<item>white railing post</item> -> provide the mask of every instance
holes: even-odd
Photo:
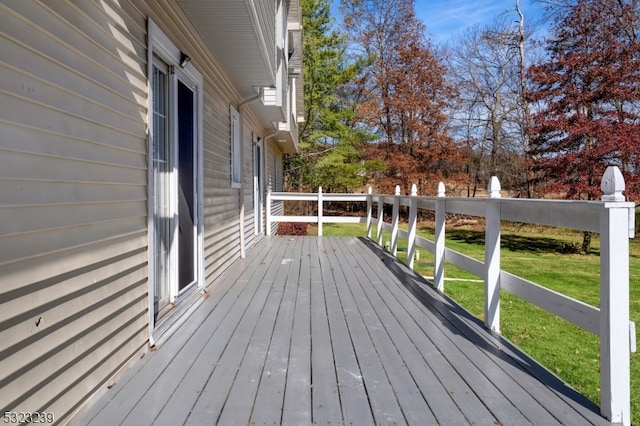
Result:
[[[488,188],[489,193],[486,208],[485,251],[485,298],[484,305],[485,327],[500,334],[500,244],[501,240],[500,223],[500,202],[499,202],[501,186],[497,177],[493,176],[490,180]]]
[[[318,210],[317,214],[318,224],[318,236],[322,236],[323,234],[323,198],[322,194],[323,194],[321,185],[320,187],[319,185],[318,192],[318,204],[317,206]]]
[[[412,184],[409,211],[408,235],[407,248],[407,263],[410,268],[413,269],[414,265],[416,246],[415,244],[417,231],[417,188],[416,184]]]
[[[445,187],[443,182],[439,182],[436,201],[435,224],[435,242],[434,265],[434,284],[437,289],[442,292],[444,291],[444,269],[445,247],[445,204],[446,200]]]
[[[634,204],[624,202],[625,198],[622,192],[625,188],[623,176],[617,167],[611,166],[605,171],[601,185],[603,193],[602,200],[606,202],[600,217],[600,329],[601,414],[613,423],[631,425],[630,392],[630,340],[635,338],[630,333],[632,329],[629,322],[629,238],[632,237]]]
[[[393,256],[397,256],[398,229],[399,223],[399,215],[400,193],[400,186],[396,184],[394,197],[393,201],[392,218],[391,246],[390,250]]]
[[[371,238],[372,226],[372,188],[370,185],[368,189],[367,200],[367,212],[366,225],[367,231],[366,235],[369,239]]]
[[[266,235],[269,236],[272,234],[271,225],[272,224],[271,219],[271,207],[272,199],[271,201],[272,194],[271,185],[268,185],[266,199]]]
[[[377,218],[377,241],[378,245],[383,246],[383,235],[382,233],[383,229],[384,203],[382,195],[378,195]]]

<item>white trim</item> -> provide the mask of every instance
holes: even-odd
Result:
[[[241,127],[242,125],[239,111],[231,104],[229,108],[230,118],[230,140],[231,166],[230,170],[231,186],[233,188],[240,188],[242,185],[242,148]]]
[[[152,81],[151,77],[153,74],[153,51],[151,47],[160,44],[154,40],[154,35],[158,33],[154,22],[149,18],[147,22],[148,28],[147,73],[147,91],[148,97],[147,120],[147,132],[148,136],[147,145],[148,159],[147,169],[148,174],[147,207],[147,230],[148,243],[147,255],[148,261],[147,265],[148,287],[148,325],[149,345],[153,347],[156,343],[153,335],[153,331],[155,327],[155,317],[154,313],[155,309],[155,275],[154,250],[155,246],[154,217],[152,213],[154,210],[154,199],[155,187],[153,174],[154,170],[153,160],[154,156],[153,101],[154,103]]]
[[[189,62],[183,69],[179,65],[181,51],[158,26],[152,19],[148,18],[147,82],[148,98],[147,128],[148,134],[148,214],[147,222],[148,230],[148,283],[149,298],[148,320],[149,342],[152,347],[156,344],[158,336],[154,336],[155,325],[155,258],[154,193],[153,161],[154,157],[153,112],[153,92],[152,81],[154,56],[159,57],[175,71],[170,73],[170,110],[174,117],[170,119],[170,132],[175,152],[177,141],[177,123],[174,118],[177,107],[177,85],[178,79],[193,90],[195,98],[194,120],[195,130],[194,159],[195,194],[197,208],[194,220],[197,234],[194,239],[194,272],[196,284],[200,291],[204,291],[203,210],[203,94],[203,77],[193,64]],[[185,288],[182,292],[178,291],[177,268],[173,268],[171,280],[170,297],[172,302],[179,301],[189,287]],[[177,173],[173,178],[171,199],[177,199]],[[177,261],[177,253],[174,249],[171,254],[171,264],[175,265]],[[174,241],[177,241],[177,224],[173,224]],[[172,213],[177,215],[176,206],[172,206]]]

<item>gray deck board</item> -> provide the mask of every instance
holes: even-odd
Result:
[[[342,285],[340,289],[340,298],[345,318],[351,334],[354,349],[357,354],[362,378],[365,385],[373,415],[376,424],[405,424],[403,413],[392,386],[387,377],[383,364],[368,332],[366,323],[358,307],[360,301],[356,299],[350,289],[350,285]],[[354,281],[354,277],[346,274],[345,278],[351,285]]]
[[[256,424],[280,424],[282,420],[282,410],[288,369],[289,365],[288,361],[291,348],[292,326],[292,319],[295,314],[296,301],[298,288],[298,279],[300,272],[300,262],[287,261],[289,268],[282,268],[286,276],[277,278],[275,282],[282,282],[285,287],[277,315],[272,336],[260,377],[257,391],[253,405],[249,410],[251,414],[250,422]],[[289,246],[293,253],[301,252],[303,239],[292,240]],[[293,259],[293,254],[285,259]]]
[[[284,424],[299,425],[322,424],[443,424],[521,425],[526,424],[609,424],[596,413],[598,408],[507,342],[485,330],[481,323],[394,259],[365,239],[342,237],[268,237],[249,251],[246,259],[235,262],[211,287],[209,296],[169,339],[134,365],[131,370],[75,423],[99,425],[130,424]]]
[[[358,356],[354,348],[352,337],[339,293],[345,289],[348,285],[344,275],[336,264],[336,255],[329,255],[322,258],[333,278],[324,282],[325,295],[327,304],[327,314],[331,331],[332,344],[334,355],[336,372],[343,418],[345,424],[374,424],[374,420],[359,364]]]
[[[288,370],[285,389],[284,404],[282,410],[282,423],[286,425],[292,425],[311,424],[312,418],[311,383],[311,332],[310,328],[311,318],[310,314],[311,306],[311,271],[310,252],[311,240],[303,239],[303,248],[300,254],[300,266],[295,311],[292,320],[292,331]]]
[[[384,274],[380,274],[377,280],[371,280],[372,285],[379,291],[380,297],[385,299],[391,312],[395,314],[399,325],[405,329],[417,351],[421,354],[424,360],[424,368],[430,368],[435,378],[426,397],[439,422],[447,421],[453,424],[464,424],[465,420],[479,424],[493,424],[495,419],[473,390],[456,369],[452,361],[456,354],[448,354],[444,351],[447,342],[439,339],[445,337],[435,323],[424,319],[421,312],[413,306],[413,300],[411,296],[403,292],[395,292],[390,289],[379,280],[384,278]],[[373,269],[373,273],[380,273],[381,264],[373,263],[365,266],[363,273],[369,275],[367,269]],[[359,270],[360,266],[351,264],[353,270]],[[423,374],[430,375],[426,370]],[[395,339],[405,339],[401,336]],[[456,407],[451,407],[451,401]]]
[[[166,416],[171,420],[169,424],[181,424],[184,420],[181,416],[172,416],[177,412],[184,412],[188,424],[208,424],[217,422],[239,368],[239,363],[246,351],[262,310],[270,299],[276,274],[280,265],[280,259],[272,258],[264,274],[258,277],[254,275],[248,283],[248,288],[256,290],[244,293],[238,301],[241,309],[235,309],[224,318],[228,324],[220,325],[221,332],[216,332],[207,347],[209,348],[194,366],[195,376],[205,378],[202,382],[195,383],[190,377],[182,381],[175,395],[165,408]],[[188,412],[189,404],[193,402],[193,395],[197,395],[197,399]]]
[[[407,323],[408,326],[414,325],[413,331],[417,330],[411,318],[390,294],[380,291],[380,282],[368,281],[365,272],[361,270],[368,265],[353,264],[355,258],[344,253],[339,253],[338,250],[346,245],[335,244],[336,252],[340,254],[336,258],[341,271],[345,271],[350,280],[355,280],[359,274],[360,285],[372,285],[378,292],[375,303],[386,303],[387,309],[378,309],[381,322],[385,325],[396,348],[401,348],[403,360],[416,383],[423,393],[424,398],[429,406],[429,410],[433,412],[435,418],[427,419],[434,423],[449,422],[453,424],[466,424],[467,420],[464,415],[456,405],[448,391],[443,392],[443,385],[438,379],[429,365],[429,361],[433,358],[434,354],[439,353],[435,347],[425,348],[420,348],[409,335],[411,328],[404,330],[402,322]],[[485,407],[478,403],[475,414],[477,417]],[[448,379],[452,372],[450,371],[447,376]],[[420,339],[426,341],[430,339]],[[383,290],[387,288],[382,286]]]
[[[285,266],[277,269],[268,298],[261,312],[257,323],[245,352],[236,356],[242,360],[238,368],[238,372],[232,386],[219,419],[220,424],[248,424],[251,416],[252,409],[260,382],[257,378],[262,377],[278,313],[283,305],[283,297],[289,271]],[[284,263],[294,255],[295,245],[292,244],[285,249]]]
[[[311,358],[313,421],[322,424],[339,424],[342,418],[331,336],[327,311],[327,302],[325,296],[325,284],[329,286],[334,285],[331,272],[327,271],[324,262],[326,254],[322,249],[318,250],[318,246],[312,243],[310,260],[311,264]]]
[[[475,416],[480,416],[479,421],[484,424],[491,424],[498,422],[505,424],[529,424],[530,422],[519,410],[510,399],[506,399],[499,386],[509,386],[510,382],[498,384],[491,381],[482,369],[468,368],[469,363],[478,362],[477,359],[483,357],[483,353],[476,346],[460,344],[462,347],[456,345],[456,341],[466,342],[465,338],[456,332],[452,333],[447,328],[449,324],[437,321],[425,315],[419,315],[418,318],[425,329],[424,334],[426,338],[433,339],[435,347],[441,350],[455,371],[459,373],[470,388],[464,390],[469,395],[471,390],[481,401],[493,418],[488,417],[485,410],[479,411]],[[396,296],[401,298],[402,292],[397,289],[389,289],[387,299]],[[463,391],[459,388],[449,391],[457,396]],[[419,331],[414,335],[419,341],[421,335]],[[460,401],[459,406],[463,406],[470,401]],[[404,303],[409,304],[410,300],[406,298]],[[377,286],[381,291],[385,290],[381,286]],[[446,378],[442,381],[446,383],[450,379]],[[403,309],[410,309],[410,304]],[[477,421],[475,417],[468,420]],[[379,274],[385,271],[378,270]]]

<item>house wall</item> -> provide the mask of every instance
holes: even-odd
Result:
[[[263,137],[261,133],[254,131],[260,125],[256,122],[252,120],[250,115],[243,111],[243,159],[242,163],[243,173],[243,182],[244,190],[239,192],[239,197],[243,197],[244,201],[244,219],[242,223],[244,235],[244,243],[247,249],[255,244],[259,239],[255,234],[255,210],[253,189],[254,185],[254,151],[253,136],[256,134]]]
[[[267,178],[267,185],[270,185],[273,192],[279,192],[283,191],[283,177],[282,173],[283,169],[283,165],[282,156],[279,149],[273,140],[269,140],[267,147],[266,162],[265,166]],[[273,202],[271,208],[271,215],[284,215],[284,202]],[[272,223],[271,228],[271,234],[273,235],[277,234],[278,228],[278,223]]]
[[[230,136],[229,107],[242,101],[216,62],[174,3],[166,0],[96,0],[38,1],[8,0],[0,4],[0,164],[0,370],[0,407],[2,411],[53,412],[58,420],[65,420],[129,361],[145,352],[148,343],[147,164],[147,19],[150,15],[180,49],[187,51],[204,78],[204,227],[205,285],[209,286],[240,253],[240,192],[230,186]],[[253,236],[252,161],[251,132],[266,136],[248,109],[244,132],[245,224],[247,249],[257,240]],[[282,155],[270,145],[267,158]]]

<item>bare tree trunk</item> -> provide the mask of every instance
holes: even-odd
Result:
[[[591,250],[592,232],[588,231],[584,231],[583,234],[583,240],[581,250],[583,254],[589,254]]]
[[[521,135],[524,147],[525,159],[525,175],[527,198],[532,198],[532,183],[530,166],[529,145],[529,139],[528,130],[531,125],[531,115],[528,103],[526,99],[526,67],[525,44],[526,37],[524,25],[524,15],[521,9],[519,0],[516,0],[516,11],[519,17],[518,49],[520,62],[519,63],[520,95],[520,100],[523,116],[522,130]]]

